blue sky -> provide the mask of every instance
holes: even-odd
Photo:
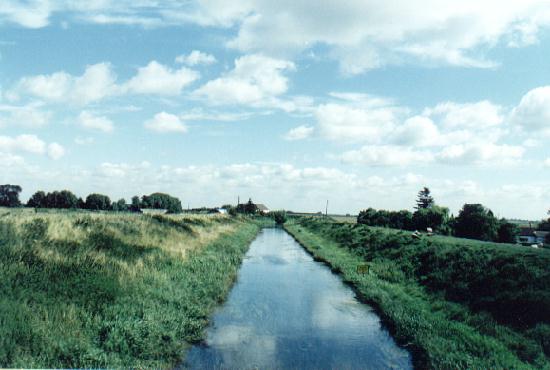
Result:
[[[550,207],[550,20],[550,5],[543,1],[448,1],[422,0],[417,2],[352,0],[341,4],[333,1],[283,1],[275,3],[266,0],[220,1],[136,1],[6,0],[0,10],[0,182],[22,184],[24,200],[37,190],[70,189],[81,196],[100,191],[115,199],[159,191],[173,193],[192,207],[221,205],[250,197],[271,207],[315,212],[323,209],[328,198],[331,212],[354,213],[364,208],[411,209],[418,189],[430,186],[437,202],[456,213],[465,202],[483,203],[502,217],[540,219]]]

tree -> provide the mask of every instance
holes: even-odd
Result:
[[[128,211],[129,208],[127,204],[125,199],[122,198],[117,201],[118,202],[113,202],[112,206],[112,210],[114,211],[123,212]]]
[[[144,195],[141,201],[141,208],[166,209],[170,213],[181,213],[183,210],[181,205],[181,201],[177,198],[164,193],[157,193],[152,194],[148,196]]]
[[[447,221],[448,220],[449,208],[433,205],[429,208],[419,208],[413,215],[413,221],[414,227],[418,230],[426,230],[427,228],[431,228],[435,231],[440,231]]]
[[[87,196],[85,201],[86,209],[93,210],[107,210],[111,209],[111,202],[109,197],[105,195],[101,194],[94,193]]]
[[[78,198],[71,192],[67,190],[61,191],[54,191],[46,195],[45,208],[59,208],[64,209],[77,208],[78,204]]]
[[[46,200],[46,193],[43,191],[37,191],[37,192],[33,194],[27,203],[27,207],[40,208],[45,208],[47,207]]]
[[[519,235],[520,231],[519,227],[515,224],[508,222],[505,220],[501,220],[500,223],[497,234],[497,241],[500,243],[516,243],[517,237]]]
[[[135,212],[139,212],[141,208],[141,202],[139,196],[133,196],[131,199],[130,211]]]
[[[418,210],[420,209],[424,209],[431,208],[435,203],[433,198],[431,195],[429,188],[425,187],[420,191],[419,191],[416,202],[416,207],[414,208]]]
[[[460,237],[490,241],[496,240],[498,232],[498,226],[499,224],[492,211],[480,204],[465,204],[459,214],[455,221],[455,235]]]
[[[0,185],[0,206],[7,207],[18,207],[22,204],[19,199],[19,194],[23,189],[18,185],[13,185],[7,184],[5,185]]]

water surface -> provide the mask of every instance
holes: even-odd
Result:
[[[292,237],[282,229],[264,229],[251,245],[239,273],[238,280],[231,292],[226,303],[215,313],[205,343],[193,346],[188,353],[184,367],[194,369],[379,369],[393,368],[406,369],[412,368],[411,358],[408,352],[397,346],[387,331],[382,326],[380,320],[370,307],[359,302],[350,288],[342,283],[341,279],[322,264],[314,261]]]

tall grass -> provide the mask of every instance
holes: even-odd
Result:
[[[187,344],[201,338],[211,312],[227,295],[248,245],[259,229],[258,225],[245,219],[234,219],[222,216],[150,216],[130,214],[97,214],[82,212],[52,212],[35,214],[23,210],[0,213],[0,367],[170,367],[179,361]]]
[[[358,290],[358,294],[378,308],[399,341],[412,350],[416,365],[423,368],[550,368],[549,352],[550,332],[547,299],[549,292],[549,252],[523,249],[510,245],[500,245],[449,238],[432,238],[414,239],[407,233],[359,225],[352,225],[323,220],[303,219],[285,226],[316,258],[327,262]],[[357,266],[367,263],[370,268],[368,274],[358,273]],[[522,298],[525,309],[520,310]]]

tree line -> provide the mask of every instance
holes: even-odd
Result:
[[[481,204],[464,204],[457,217],[449,214],[449,209],[436,204],[429,189],[425,187],[418,194],[414,213],[407,210],[396,211],[378,210],[369,208],[360,212],[356,220],[360,224],[408,230],[425,230],[429,228],[440,234],[503,243],[515,243],[520,231],[518,226],[504,219],[497,219],[491,210]],[[550,218],[546,221],[542,221],[539,225],[539,229],[550,231]]]
[[[34,193],[24,206],[35,208],[72,209],[80,209],[110,211],[130,211],[137,212],[143,209],[165,209],[170,213],[178,213],[182,212],[181,200],[168,194],[157,192],[149,195],[137,196],[133,196],[129,205],[124,198],[112,202],[110,198],[106,195],[95,193],[90,194],[84,199],[78,197],[69,190],[46,192],[40,190]],[[7,207],[19,207],[23,206],[19,198],[22,188],[17,185],[0,185],[0,206]]]

